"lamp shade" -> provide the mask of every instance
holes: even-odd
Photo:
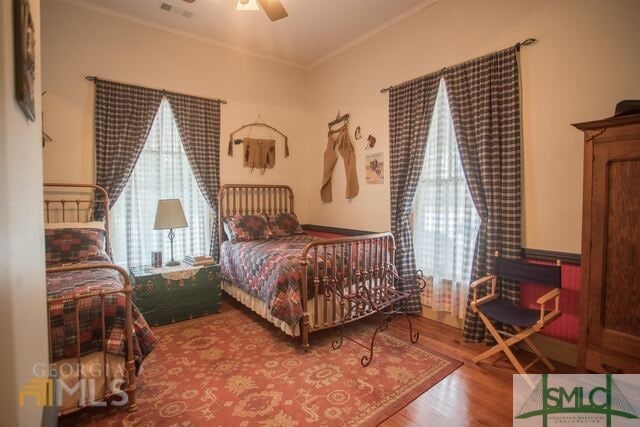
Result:
[[[181,203],[179,199],[160,199],[158,201],[155,219],[154,228],[156,230],[171,229],[188,227],[188,225]]]

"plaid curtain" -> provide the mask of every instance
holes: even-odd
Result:
[[[426,148],[428,131],[438,90],[441,73],[435,73],[390,88],[389,103],[390,152],[390,180],[391,230],[396,240],[396,265],[399,275],[404,278],[414,277],[416,270],[411,228],[408,220],[423,165]],[[403,308],[408,312],[421,312],[420,295],[416,292],[405,304]]]
[[[520,87],[517,47],[513,47],[444,70],[453,122],[455,126],[461,160],[471,195],[481,220],[475,250],[471,278],[475,280],[493,271],[495,251],[508,258],[519,258],[521,251],[521,195],[520,191],[521,169],[520,146],[521,142]],[[485,330],[480,320],[470,309],[471,296],[469,295],[464,330],[464,340],[478,342],[485,339]],[[514,303],[519,303],[519,288],[513,283],[505,281],[499,285],[498,291],[502,297]]]
[[[213,212],[211,228],[211,240],[210,253],[217,260],[219,255],[218,222],[217,218],[218,210],[218,194],[220,187],[220,101],[174,93],[166,93],[174,115],[185,152],[192,169],[193,174],[203,195]]]
[[[120,195],[129,179],[138,158],[143,148],[163,96],[162,91],[96,79],[95,112],[96,170],[96,184],[104,187],[110,197],[110,210]],[[95,219],[100,220],[104,218],[104,212],[100,205],[97,205],[94,214]]]

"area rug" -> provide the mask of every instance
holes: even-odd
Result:
[[[368,367],[361,367],[360,358],[368,352],[346,339],[341,349],[333,350],[331,344],[335,331],[323,331],[311,335],[309,352],[305,353],[298,342],[248,311],[232,309],[221,313],[153,329],[160,342],[144,363],[143,373],[138,377],[137,411],[130,413],[123,408],[87,408],[60,419],[60,425],[149,426],[300,426],[304,425],[335,426],[377,425],[406,405],[458,368],[463,363],[425,349],[420,344],[410,345],[408,336],[392,336],[389,331],[378,334],[373,360]],[[373,330],[369,324],[361,322],[347,327],[348,334],[365,342],[369,341]]]

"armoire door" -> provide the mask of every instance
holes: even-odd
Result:
[[[589,284],[588,342],[592,344],[637,358],[640,353],[640,139],[636,132],[635,136],[627,134],[625,138],[607,138],[594,141],[593,148],[591,217],[591,240]]]

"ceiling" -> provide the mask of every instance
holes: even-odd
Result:
[[[145,23],[197,36],[232,47],[302,67],[314,66],[348,46],[381,30],[401,18],[412,14],[436,0],[282,0],[290,17],[272,23],[262,11],[236,11],[236,0],[196,0],[192,3],[182,0],[72,0],[73,3],[123,15]],[[170,5],[171,11],[162,10],[162,3]]]

